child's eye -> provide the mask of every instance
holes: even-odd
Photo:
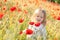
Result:
[[[39,17],[38,15],[37,17]]]
[[[41,18],[43,18],[42,16]]]

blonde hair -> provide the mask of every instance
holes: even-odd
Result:
[[[31,22],[32,21],[36,22],[34,17],[35,17],[38,12],[42,11],[43,15],[44,13],[44,18],[42,22],[42,23],[45,27],[46,23],[46,14],[45,10],[39,8],[37,9],[36,9],[31,18]]]

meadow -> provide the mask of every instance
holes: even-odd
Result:
[[[46,12],[46,24],[47,36],[47,40],[60,40],[60,5],[52,2],[50,2],[43,0],[44,1],[40,0],[0,0],[0,40],[26,40],[26,34],[22,34],[21,36],[20,31],[21,31],[27,28],[29,24],[31,16],[33,15],[35,9],[39,8],[37,7],[42,7]],[[37,38],[37,40],[41,40],[39,39]]]

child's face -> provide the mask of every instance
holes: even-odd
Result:
[[[38,22],[42,22],[44,19],[44,14],[41,12],[40,12],[36,14],[35,20]]]

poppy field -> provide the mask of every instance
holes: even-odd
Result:
[[[22,31],[28,27],[29,25],[29,24],[33,25],[33,23],[29,23],[31,20],[30,19],[34,12],[34,10],[38,8],[38,7],[42,7],[46,12],[46,24],[47,36],[47,40],[60,40],[60,4],[55,3],[46,1],[47,0],[0,0],[0,40],[26,40],[26,35],[24,32],[22,35]],[[37,40],[41,40],[39,39],[37,38]]]

